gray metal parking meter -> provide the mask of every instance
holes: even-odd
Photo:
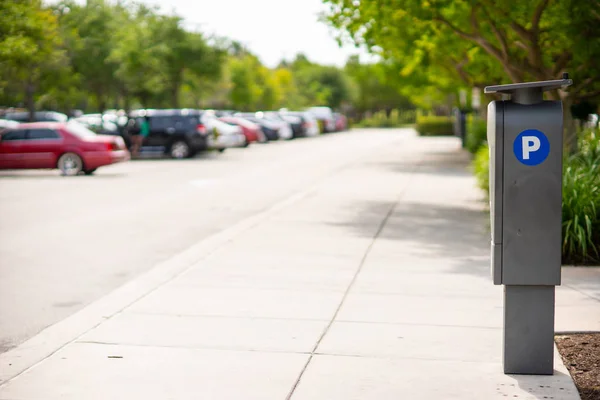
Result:
[[[492,101],[488,107],[487,135],[490,155],[491,269],[494,285],[505,285],[504,292],[503,366],[505,374],[529,374],[544,375],[553,374],[555,286],[561,284],[562,165],[562,140],[563,122],[562,101],[543,101],[543,92],[568,86],[573,82],[566,79],[485,87],[485,93],[500,93],[510,96],[510,100]]]

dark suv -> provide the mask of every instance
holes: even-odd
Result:
[[[158,151],[178,159],[191,157],[199,151],[207,149],[207,131],[201,120],[203,114],[200,110],[186,109],[146,109],[132,111],[129,115],[129,121],[125,132],[127,136],[139,134],[143,118],[149,118],[150,134],[144,138],[141,151],[146,152]]]

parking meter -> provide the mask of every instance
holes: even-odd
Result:
[[[509,96],[510,100],[492,101],[488,106],[487,134],[490,156],[490,168],[491,272],[494,285],[504,285],[503,365],[506,374],[553,374],[555,286],[561,284],[561,269],[563,114],[561,101],[543,101],[543,92],[568,86],[573,82],[566,77],[561,80],[522,83],[485,87],[485,93],[500,93]]]

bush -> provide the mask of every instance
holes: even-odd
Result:
[[[421,136],[431,136],[454,135],[453,124],[453,117],[435,116],[419,116],[416,121],[416,129]]]
[[[487,198],[489,195],[489,151],[487,145],[482,145],[479,149],[476,154],[472,164],[474,172],[478,185],[485,193]]]
[[[467,150],[473,154],[476,154],[479,150],[487,141],[487,125],[486,121],[478,118],[469,117],[466,124],[465,146]]]
[[[589,131],[583,134],[579,144],[580,152],[566,159],[564,164],[563,181],[563,203],[562,207],[563,229],[562,235],[563,241],[563,263],[568,264],[600,263],[600,136],[597,132]]]
[[[366,127],[389,128],[406,126],[415,123],[416,114],[416,110],[392,110],[388,118],[388,116],[385,111],[380,111],[375,113],[371,116],[360,121],[356,126],[362,127]]]

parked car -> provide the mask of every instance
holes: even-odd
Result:
[[[348,129],[348,125],[346,116],[340,113],[335,113],[333,114],[335,121],[335,130],[339,132],[344,131]]]
[[[68,116],[62,113],[51,111],[38,111],[34,113],[34,121],[31,122],[68,122]],[[30,118],[30,114],[29,111],[18,111],[16,112],[9,112],[4,114],[2,118],[19,122],[30,122]]]
[[[324,133],[335,132],[335,120],[332,109],[329,107],[317,106],[319,107],[312,107],[307,110],[313,114],[318,121],[320,126],[320,131]]]
[[[129,153],[122,138],[117,136],[99,135],[95,133],[76,121],[72,121],[65,123],[48,122],[30,123],[24,123],[14,128],[5,129],[0,132],[0,169],[59,169],[63,175],[72,176],[83,172],[88,175],[93,173],[99,167],[129,160]]]
[[[218,119],[214,113],[210,112],[204,112],[201,118],[201,121],[206,128],[208,134],[207,137],[207,147],[210,149],[215,149],[221,152],[230,147],[243,147],[247,145],[246,139],[243,133],[242,128],[236,125],[232,125]]]
[[[243,118],[235,117],[230,117],[229,116],[218,118],[222,121],[227,123],[231,125],[238,126],[241,128],[246,140],[246,145],[253,142],[263,142],[267,140],[262,132],[260,125],[257,124]]]
[[[85,126],[89,129],[99,134],[104,134],[119,135],[119,131],[118,126],[115,122],[111,121],[110,117],[98,113],[96,114],[84,114],[78,117],[72,118],[72,120],[79,122]]]
[[[303,127],[304,136],[309,137],[316,136],[320,134],[319,124],[317,120],[312,113],[304,111],[293,111],[283,110],[279,113],[285,117],[290,116],[299,118]]]
[[[14,128],[19,126],[19,122],[11,120],[4,119],[0,119],[0,130],[7,128]]]
[[[279,134],[280,126],[268,120],[256,117],[255,113],[237,113],[233,115],[236,117],[243,118],[254,123],[255,123],[261,127],[261,130],[268,141],[273,141],[279,139]]]
[[[285,120],[280,116],[276,113],[258,111],[260,112],[256,112],[256,117],[260,120],[266,120],[277,126],[279,128],[278,130],[279,138],[287,140],[294,138],[294,135],[291,124]]]
[[[208,148],[208,132],[202,120],[203,111],[189,109],[144,109],[132,111],[129,116],[129,120],[126,131],[126,135],[139,134],[142,120],[147,117],[150,125],[150,133],[143,141],[141,151],[143,153],[157,152],[170,155],[174,159],[188,158]]]
[[[305,137],[305,131],[301,119],[295,116],[288,115],[284,115],[278,112],[274,111],[269,111],[267,112],[263,112],[262,114],[264,118],[275,121],[281,123],[286,123],[290,126],[292,133],[292,138]]]

